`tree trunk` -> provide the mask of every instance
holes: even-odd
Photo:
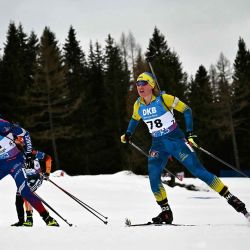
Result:
[[[232,140],[234,156],[236,166],[238,169],[242,169],[240,167],[240,163],[238,147],[236,137],[234,125],[233,121],[231,108],[229,104],[228,103],[228,108],[230,123],[230,128],[232,136]]]
[[[53,150],[55,163],[54,165],[56,170],[59,170],[60,168],[60,166],[58,154],[56,140],[54,132],[53,116],[52,112],[51,103],[50,90],[51,82],[48,75],[48,69],[46,66],[46,79],[48,92],[47,101],[49,117],[50,130],[51,134],[51,138]]]

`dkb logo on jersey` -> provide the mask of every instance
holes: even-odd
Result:
[[[155,107],[153,107],[151,108],[143,109],[143,113],[144,117],[146,115],[151,115],[156,113],[157,112]]]

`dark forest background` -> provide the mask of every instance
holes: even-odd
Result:
[[[122,34],[120,41],[116,42],[111,35],[107,35],[104,48],[97,42],[90,44],[85,53],[77,39],[77,33],[74,28],[70,27],[63,45],[59,44],[55,33],[45,26],[42,36],[38,38],[35,32],[25,33],[22,24],[10,23],[7,28],[6,41],[0,51],[0,113],[3,118],[13,122],[17,122],[31,133],[34,147],[49,154],[53,157],[53,170],[62,169],[71,175],[98,174],[114,173],[123,170],[130,170],[138,174],[147,174],[147,165],[145,157],[128,146],[120,143],[120,135],[126,131],[127,125],[132,113],[133,104],[137,97],[137,93],[134,83],[137,76],[144,71],[149,71],[146,59],[158,52],[152,64],[162,90],[178,97],[192,108],[194,120],[194,132],[198,135],[197,144],[244,171],[250,170],[250,53],[242,37],[238,41],[238,49],[235,59],[232,63],[221,53],[218,57],[218,61],[207,70],[201,63],[194,77],[183,71],[182,64],[177,52],[170,49],[164,34],[156,27],[152,32],[152,36],[149,40],[147,51],[142,51],[132,33]],[[135,143],[147,151],[150,145],[150,136],[142,122],[137,129],[133,139]],[[220,175],[222,170],[228,168],[211,158],[197,151],[205,166],[215,174]],[[184,168],[174,161],[169,163],[169,169],[174,172],[183,171]],[[183,118],[181,114],[176,114],[176,118],[184,130]]]

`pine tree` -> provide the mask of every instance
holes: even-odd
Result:
[[[80,45],[80,43],[76,38],[76,31],[71,25],[69,29],[68,35],[64,44],[63,49],[63,55],[65,66],[65,77],[68,89],[69,89],[69,99],[73,101],[78,99],[81,100],[77,109],[67,118],[68,122],[74,127],[74,137],[68,139],[60,140],[59,145],[61,150],[64,152],[61,158],[66,167],[65,169],[68,173],[83,174],[89,174],[86,164],[84,164],[85,155],[86,151],[86,143],[81,143],[85,141],[86,129],[86,113],[87,107],[86,103],[87,99],[86,90],[88,82],[87,79],[87,64],[84,53]],[[72,166],[73,164],[74,168],[67,166]],[[69,144],[71,147],[68,147]],[[73,147],[74,149],[72,152]]]
[[[25,56],[26,60],[25,67],[26,88],[29,88],[34,82],[34,78],[36,66],[36,59],[38,54],[39,44],[39,39],[38,39],[36,34],[32,31],[27,40],[26,51]]]
[[[150,60],[155,72],[158,81],[161,89],[166,91],[171,94],[177,96],[183,100],[185,96],[186,86],[186,76],[183,72],[181,63],[178,56],[175,52],[170,50],[165,39],[164,35],[160,33],[160,31],[155,27],[152,38],[150,39],[147,53],[146,54],[147,60]]]
[[[23,54],[22,51],[20,38],[18,30],[13,22],[9,24],[7,35],[7,41],[5,45],[2,63],[2,67],[0,83],[1,92],[0,93],[0,100],[1,112],[4,116],[11,120],[18,120],[18,111],[13,109],[13,107],[17,108],[19,105],[18,101],[20,96],[22,92],[23,74],[22,59],[21,55]]]
[[[67,68],[67,70],[66,79],[71,93],[71,97],[74,98],[78,98],[80,93],[84,91],[84,84],[86,84],[86,69],[87,65],[84,52],[83,52],[79,43],[80,42],[76,40],[76,33],[73,27],[71,26],[68,33],[68,36],[65,43],[63,48],[64,52],[64,57]]]
[[[65,74],[65,69],[61,52],[58,46],[58,42],[56,41],[55,34],[46,26],[41,37],[34,83],[31,87],[30,87],[26,97],[27,106],[30,105],[33,109],[26,121],[26,125],[31,130],[33,138],[41,143],[43,141],[44,143],[51,141],[52,148],[54,156],[55,162],[54,166],[59,169],[60,167],[57,145],[57,140],[64,138],[72,138],[74,135],[74,129],[71,124],[67,124],[67,119],[70,115],[77,108],[80,101],[78,100],[71,100],[69,97],[69,90],[66,83]]]
[[[34,84],[35,72],[37,64],[36,57],[37,59],[39,45],[39,41],[35,33],[33,32],[32,31],[29,37],[25,37],[26,42],[22,44],[23,49],[22,53],[23,53],[22,59],[23,58],[22,66],[23,68],[22,78],[23,80],[22,88],[22,92],[20,96],[19,97],[19,108],[18,110],[21,115],[19,119],[21,123],[25,122],[25,121],[29,115],[31,110],[34,108],[29,105],[26,105],[26,101],[27,99],[26,95],[29,90],[33,85]],[[23,28],[19,27],[19,33],[22,34],[22,29]]]
[[[142,54],[142,51],[140,47],[138,50],[138,51],[137,55],[135,59],[135,70],[134,68],[135,74],[135,81],[136,79],[139,75],[147,70],[148,70],[148,66],[147,63],[144,58]]]
[[[85,126],[84,141],[84,157],[83,162],[86,173],[91,174],[98,174],[102,172],[102,169],[100,165],[100,160],[106,157],[102,153],[105,148],[104,127],[104,123],[105,115],[104,117],[105,102],[106,98],[104,95],[104,84],[103,61],[103,56],[101,46],[97,41],[94,46],[94,48],[91,41],[88,59],[88,68],[86,90],[86,97],[84,103],[85,110],[84,112],[85,116],[84,128]]]
[[[193,119],[194,127],[194,133],[199,137],[195,140],[200,146],[205,148],[209,151],[214,151],[216,147],[219,143],[219,139],[218,135],[217,124],[214,126],[214,121],[217,123],[218,120],[215,121],[215,114],[217,110],[214,104],[213,99],[213,95],[211,83],[210,78],[206,69],[203,65],[200,65],[195,75],[195,79],[191,79],[189,92],[188,97],[188,103],[192,110]],[[213,168],[214,164],[213,159],[205,154],[201,154],[198,150],[199,157],[204,163],[211,171],[215,172],[217,171],[216,167]],[[217,142],[215,146],[215,141]]]
[[[238,44],[238,49],[236,57],[234,62],[234,66],[233,85],[232,83],[233,91],[232,102],[233,108],[232,106],[233,118],[236,132],[236,136],[238,143],[239,147],[239,155],[240,161],[242,166],[250,168],[248,152],[249,152],[250,130],[249,132],[250,122],[250,114],[249,116],[250,105],[250,54],[246,47],[244,40],[240,37]]]
[[[33,31],[29,37],[24,32],[21,23],[17,29],[14,23],[10,23],[9,28],[7,34],[7,41],[5,45],[3,58],[2,65],[1,77],[0,81],[1,91],[0,95],[2,112],[11,120],[18,121],[22,123],[25,119],[25,115],[26,111],[24,106],[23,99],[25,95],[27,89],[33,81],[34,73],[34,69],[36,60],[37,50],[37,39]]]
[[[114,42],[113,38],[109,35],[106,41],[105,56],[104,81],[105,90],[104,92],[106,104],[104,107],[104,112],[105,122],[104,120],[105,138],[106,146],[104,150],[105,157],[107,160],[108,164],[103,164],[103,168],[107,172],[111,172],[118,171],[122,169],[122,165],[125,161],[123,153],[125,149],[120,142],[120,135],[125,131],[126,125],[126,116],[127,118],[126,109],[126,101],[127,93],[129,85],[129,73],[123,63],[120,50],[118,46]]]
[[[194,129],[198,136],[200,141],[201,145],[205,145],[209,144],[208,142],[213,134],[210,130],[212,126],[211,122],[211,118],[213,113],[213,104],[212,91],[209,76],[207,71],[203,65],[201,65],[196,73],[195,78],[191,83],[191,89],[189,97],[189,102],[192,109],[193,118],[194,122]]]
[[[217,70],[216,75],[217,92],[216,94],[217,98],[215,103],[217,110],[216,115],[218,116],[215,118],[214,125],[219,129],[219,135],[223,141],[222,141],[220,146],[222,151],[221,154],[224,154],[224,159],[229,158],[227,157],[234,156],[230,158],[232,159],[227,159],[231,162],[235,162],[236,167],[240,168],[238,145],[236,138],[235,131],[235,127],[233,118],[232,105],[232,88],[231,83],[232,75],[232,71],[229,60],[221,53],[218,61],[216,65]],[[229,155],[228,152],[232,152]]]
[[[0,80],[2,77],[1,78],[2,73],[2,69],[3,65],[2,57],[0,55]]]

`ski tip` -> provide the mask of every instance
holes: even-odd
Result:
[[[250,224],[250,213],[248,212],[244,214],[245,217]]]
[[[131,226],[131,220],[127,218],[125,218],[125,226]]]

